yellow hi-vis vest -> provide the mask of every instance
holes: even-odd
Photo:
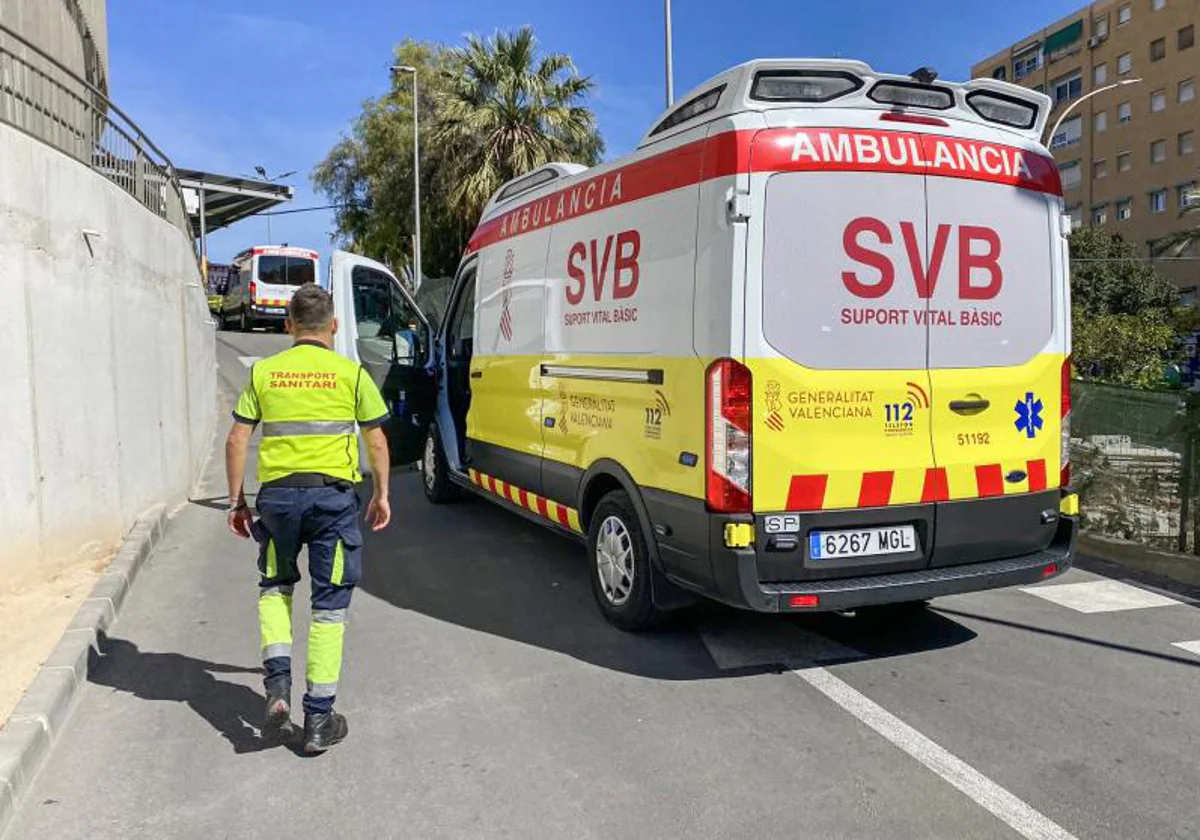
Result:
[[[389,411],[375,383],[361,366],[316,342],[299,341],[290,349],[255,363],[233,414],[235,420],[252,425],[262,423],[262,436],[258,459],[258,478],[263,484],[297,473],[317,473],[352,482],[360,481],[356,424],[366,429],[384,423]]]

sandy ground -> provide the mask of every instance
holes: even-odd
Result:
[[[98,561],[92,558],[60,571],[50,580],[28,585],[17,591],[0,591],[0,722],[5,721],[44,660],[50,655],[79,606],[109,562],[110,557]]]

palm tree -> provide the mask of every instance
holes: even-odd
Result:
[[[446,72],[443,86],[436,94],[436,121],[431,134],[446,160],[451,162],[453,183],[449,197],[456,213],[468,219],[477,219],[487,201],[504,182],[554,160],[595,165],[604,149],[592,111],[580,102],[594,88],[590,78],[578,75],[569,56],[557,52],[538,57],[537,41],[530,27],[524,27],[515,33],[498,32],[491,38],[468,36],[466,45],[451,51],[451,69]]]

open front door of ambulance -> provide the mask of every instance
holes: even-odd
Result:
[[[403,286],[387,267],[375,261],[338,250],[333,255],[330,265],[330,287],[339,324],[334,350],[349,358],[360,362],[379,388],[391,414],[385,427],[393,463],[412,463],[420,458],[436,401],[435,379],[431,368],[432,330],[428,321]],[[366,467],[368,462],[363,458],[359,460]]]
[[[934,456],[940,476],[934,566],[946,566],[1024,555],[1047,548],[1055,534],[1059,504],[1061,393],[1068,337],[1059,204],[1053,163],[1033,150],[1023,151],[1025,167],[1015,164],[1017,150],[1004,146],[992,161],[1011,160],[1012,179],[983,170],[978,178],[928,177],[928,251],[931,263],[940,264],[940,276],[930,300],[929,358]],[[933,161],[939,152],[935,145],[955,140],[926,135],[926,158]]]

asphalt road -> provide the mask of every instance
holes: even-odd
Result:
[[[204,495],[179,511],[161,548],[141,574],[67,729],[7,839],[110,838],[448,837],[587,838],[871,837],[876,838],[1196,838],[1200,831],[1200,609],[1186,597],[1077,570],[1032,592],[1012,590],[946,598],[908,621],[835,615],[783,620],[712,608],[694,609],[654,636],[625,635],[604,623],[591,601],[582,549],[479,500],[436,509],[423,500],[416,473],[394,476],[394,526],[367,539],[367,569],[352,612],[339,707],[350,718],[350,740],[322,757],[304,760],[286,747],[264,749],[256,734],[261,708],[252,548],[224,532],[222,466],[214,457]],[[218,339],[222,383],[231,392],[241,387],[249,359],[283,348],[283,336],[225,334]]]

